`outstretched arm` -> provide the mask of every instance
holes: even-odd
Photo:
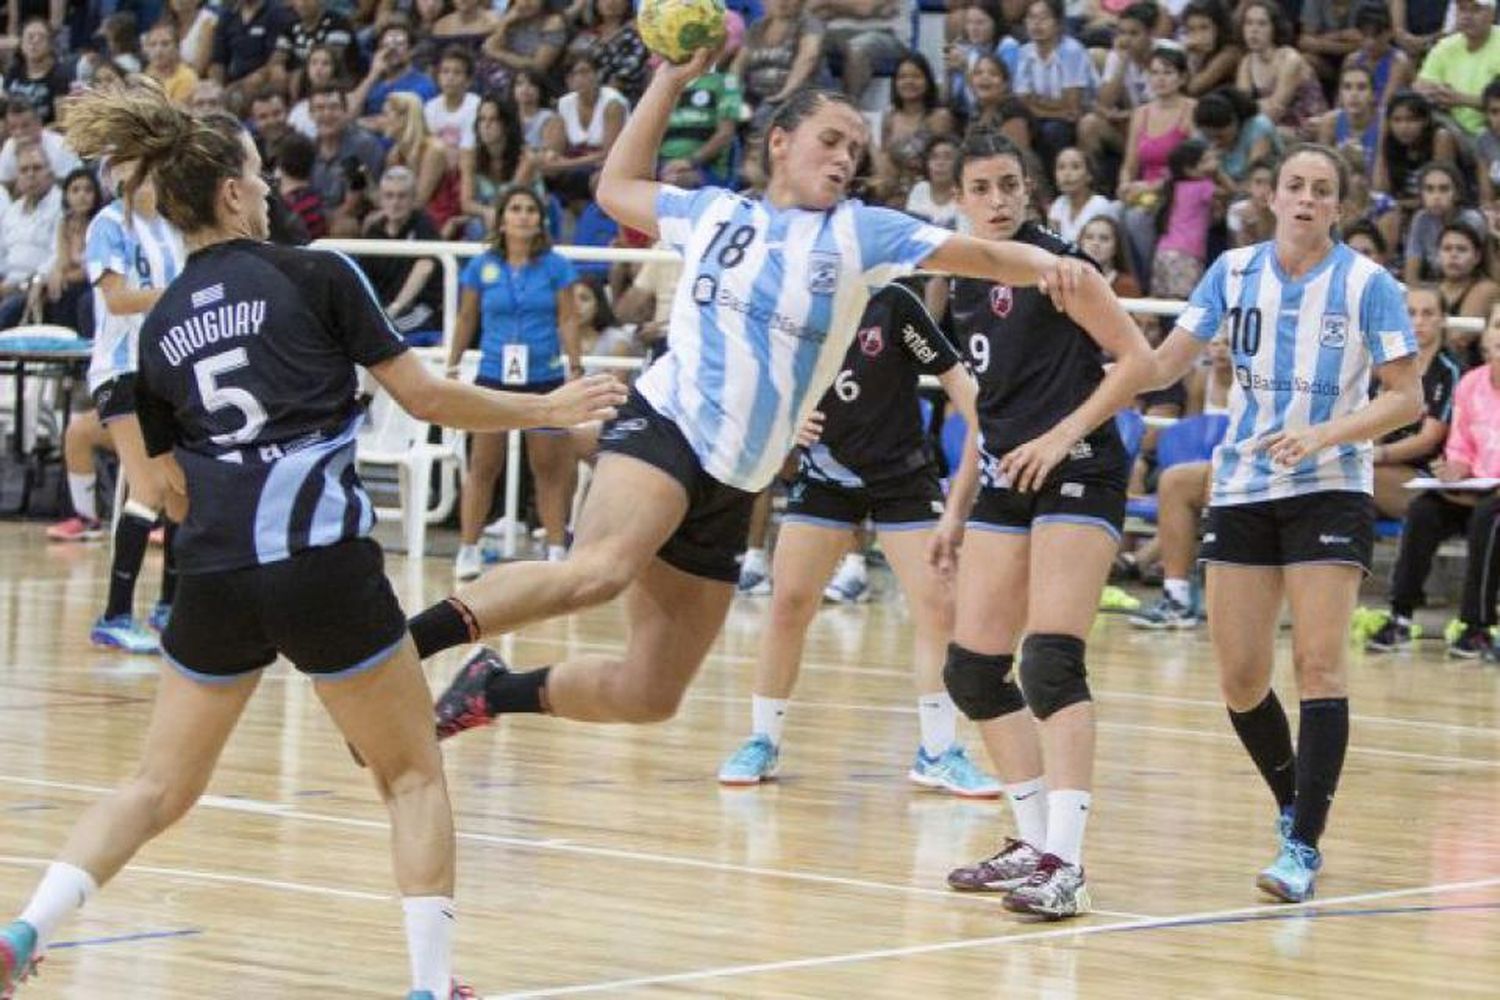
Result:
[[[663,140],[671,113],[686,85],[706,70],[712,54],[706,49],[697,51],[686,64],[663,63],[656,72],[642,97],[611,148],[602,168],[596,197],[599,204],[614,220],[622,225],[657,236],[656,199],[661,185],[655,180],[657,153]]]
[[[423,361],[407,350],[370,368],[370,372],[403,409],[423,421],[468,430],[489,432],[554,426],[565,427],[596,420],[610,420],[627,395],[622,384],[606,373],[577,379],[546,395],[537,395],[494,391],[434,375]]]
[[[955,275],[1019,286],[1038,286],[1048,293],[1059,310],[1066,311],[1069,298],[1078,290],[1083,271],[1091,269],[1081,262],[1059,257],[1039,247],[1017,242],[984,240],[962,235],[952,235],[921,263],[923,268],[947,272]]]

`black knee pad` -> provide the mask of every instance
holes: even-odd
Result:
[[[975,652],[956,644],[949,643],[943,676],[946,689],[956,706],[972,721],[985,721],[1023,709],[1026,703],[1019,687],[1009,677],[1014,660],[1011,654],[988,655]]]
[[[1022,644],[1019,673],[1027,704],[1038,719],[1044,720],[1056,712],[1073,704],[1092,699],[1086,679],[1085,641],[1073,636],[1057,634],[1027,635]]]

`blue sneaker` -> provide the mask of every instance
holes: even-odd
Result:
[[[779,748],[765,735],[755,734],[728,758],[721,767],[718,774],[718,781],[722,784],[732,786],[752,786],[775,778],[779,764]]]
[[[868,576],[864,570],[845,572],[842,568],[824,589],[824,600],[837,604],[856,604],[870,600]]]
[[[1134,628],[1153,630],[1176,630],[1197,628],[1201,623],[1190,606],[1178,602],[1165,593],[1157,602],[1130,617],[1129,621]]]
[[[1288,807],[1281,810],[1278,814],[1276,825],[1279,849],[1284,848],[1286,842],[1290,840],[1294,825],[1295,807]]]
[[[1281,850],[1275,861],[1258,875],[1256,883],[1259,889],[1284,902],[1301,903],[1313,897],[1315,878],[1323,863],[1321,854],[1317,849],[1289,837],[1283,843]]]
[[[444,1000],[478,1000],[478,994],[470,987],[454,978]],[[407,996],[407,1000],[440,1000],[429,990],[411,990]]]
[[[745,596],[769,596],[771,592],[771,582],[769,574],[754,566],[746,565],[741,567],[737,588],[739,594]]]
[[[93,626],[90,635],[91,642],[97,646],[113,648],[132,654],[155,655],[160,653],[158,638],[141,626],[129,615],[120,615],[110,618],[101,617]]]
[[[923,787],[942,790],[963,798],[997,798],[1001,792],[1001,784],[973,763],[959,744],[954,745],[937,757],[930,756],[920,746],[908,777],[912,782]]]
[[[170,603],[158,602],[153,607],[146,624],[151,630],[159,635],[163,633],[170,618],[172,607]]]
[[[0,929],[0,998],[7,1000],[13,995],[16,986],[30,975],[34,969],[37,961],[34,955],[37,942],[36,929],[30,924],[19,919]]]

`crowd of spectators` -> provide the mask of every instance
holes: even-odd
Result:
[[[1120,294],[1183,298],[1218,252],[1269,238],[1271,181],[1279,152],[1294,140],[1318,140],[1336,148],[1353,170],[1340,225],[1345,239],[1410,284],[1429,286],[1440,315],[1487,318],[1500,296],[1500,40],[1494,0],[949,0],[729,0],[730,36],[709,71],[689,86],[671,117],[657,167],[671,184],[760,189],[759,138],[774,107],[805,82],[844,88],[868,112],[873,148],[858,177],[858,196],[958,227],[957,145],[969,129],[1001,130],[1035,160],[1032,213],[1097,257]],[[82,230],[106,193],[66,146],[66,95],[144,75],[192,109],[225,109],[247,121],[275,177],[277,231],[286,239],[363,236],[387,239],[461,238],[496,242],[505,194],[518,186],[536,194],[549,239],[561,243],[643,247],[643,235],[619,229],[591,199],[598,172],[653,69],[628,0],[100,0],[9,0],[3,16],[4,145],[0,147],[0,325],[32,317],[88,325],[79,259]],[[661,334],[671,271],[622,265],[579,265],[570,295],[587,304],[588,323],[568,315],[585,351],[643,352]],[[442,327],[441,275],[431,261],[368,259],[369,278],[401,331],[430,337]],[[1449,332],[1442,347],[1464,371],[1486,363],[1481,337]],[[1185,386],[1141,402],[1150,412],[1185,416],[1203,391]],[[1149,437],[1140,484],[1152,486]]]

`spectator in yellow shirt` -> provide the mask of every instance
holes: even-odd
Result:
[[[169,100],[176,104],[186,106],[199,81],[198,75],[181,57],[176,28],[171,22],[161,21],[147,31],[143,37],[143,48],[147,61],[146,74],[162,86]]]

